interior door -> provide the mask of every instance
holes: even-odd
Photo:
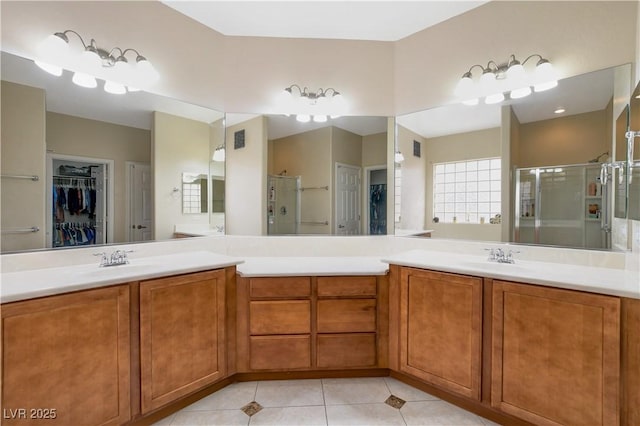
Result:
[[[140,241],[147,241],[152,240],[152,214],[151,173],[149,164],[133,163],[129,163],[129,170],[130,217],[129,242]]]
[[[361,227],[360,224],[361,219],[360,206],[361,168],[344,164],[336,163],[336,185],[335,196],[336,222],[335,235],[359,235]]]

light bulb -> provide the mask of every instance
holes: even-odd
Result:
[[[327,122],[327,116],[325,115],[314,115],[313,117],[313,121],[319,123]]]
[[[518,99],[523,98],[531,94],[532,92],[531,88],[528,86],[526,86],[521,88],[512,90],[510,93],[510,98],[513,99]]]
[[[494,104],[496,104],[503,101],[505,98],[503,93],[495,93],[497,94],[488,95],[485,99],[485,104],[489,105]]]
[[[83,70],[88,72],[95,73],[102,68],[102,60],[97,52],[90,49],[88,49],[81,53],[79,60]]]
[[[132,67],[127,61],[125,57],[118,57],[112,69],[116,80],[124,82],[131,81]]]
[[[135,70],[136,76],[141,81],[149,83],[155,83],[159,78],[159,74],[151,63],[145,58],[139,55],[136,60]]]
[[[534,86],[534,90],[537,92],[548,90],[557,86],[557,79],[553,70],[552,64],[545,59],[541,59],[537,64],[534,74],[534,76],[536,83]]]
[[[400,151],[396,151],[394,157],[394,162],[396,163],[400,163],[404,161],[404,157],[402,153]]]
[[[221,162],[225,161],[225,156],[226,158],[225,152],[225,148],[223,147],[218,147],[220,148],[216,148],[213,155],[213,161]]]
[[[38,60],[34,60],[35,64],[40,68],[48,73],[53,75],[56,76],[61,76],[63,71],[61,67],[42,62]]]
[[[516,62],[511,65],[507,70],[506,74],[508,79],[517,80],[523,77],[525,73],[523,65],[516,61]]]
[[[468,97],[472,93],[474,84],[470,73],[465,73],[462,78],[458,81],[457,85],[453,93],[458,97],[464,98]]]
[[[69,49],[68,39],[66,35],[62,33],[56,33],[50,35],[46,37],[40,45],[38,49],[40,56],[44,58],[51,59],[58,58],[67,54]]]
[[[92,76],[88,74],[80,72],[75,72],[72,80],[76,85],[87,88],[93,88],[97,87],[97,83],[96,79]]]
[[[462,100],[462,104],[469,106],[474,106],[479,104],[479,99],[477,98],[472,98],[474,99],[470,99],[463,101]]]
[[[296,120],[299,122],[306,123],[310,121],[311,117],[307,114],[297,114],[296,116]]]
[[[494,89],[496,78],[495,74],[487,68],[480,78],[480,86],[483,93],[491,93]]]
[[[104,88],[105,92],[113,94],[124,94],[126,93],[126,89],[124,85],[110,81],[105,81]]]

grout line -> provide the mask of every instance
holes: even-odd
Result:
[[[323,401],[325,416],[325,424],[328,426],[329,422],[328,421],[328,417],[327,406],[325,397],[324,384],[324,380],[326,379],[321,379],[321,384]]]

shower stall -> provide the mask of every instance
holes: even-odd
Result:
[[[267,231],[268,235],[293,235],[297,234],[300,221],[300,177],[279,176],[269,175],[267,181]]]
[[[568,247],[602,249],[610,248],[611,242],[610,224],[611,210],[611,203],[610,185],[601,183],[601,164],[584,164],[516,169],[514,235],[516,242]]]

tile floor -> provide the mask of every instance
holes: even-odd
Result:
[[[262,425],[330,426],[337,425],[399,425],[403,426],[420,425],[438,425],[461,426],[467,425],[496,426],[493,422],[468,412],[390,377],[374,378],[291,380],[234,383],[157,422],[153,426],[243,425],[247,426]]]

